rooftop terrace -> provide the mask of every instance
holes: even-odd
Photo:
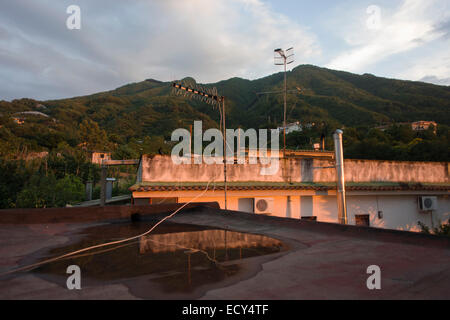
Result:
[[[267,237],[270,243],[283,242],[283,250],[271,252],[258,256],[232,258],[218,264],[230,272],[226,277],[212,276],[214,281],[207,283],[202,282],[188,290],[163,290],[155,275],[131,274],[111,279],[82,280],[82,290],[68,290],[65,286],[65,280],[40,272],[24,272],[0,277],[0,299],[130,299],[153,298],[248,299],[450,299],[450,239],[422,234],[281,218],[219,210],[216,205],[200,206],[193,204],[189,208],[181,211],[168,221],[182,225],[198,237],[203,236],[206,229],[221,230]],[[87,238],[93,228],[102,228],[103,232],[95,232],[95,241],[102,242],[138,234],[154,219],[160,219],[177,208],[179,204],[139,207],[123,206],[99,208],[76,208],[44,210],[6,210],[0,213],[0,273],[50,257]],[[368,290],[366,284],[368,276],[366,270],[369,265],[378,265],[381,269],[381,290]],[[132,262],[119,256],[114,261],[104,258],[104,267],[108,270],[118,264],[125,266]],[[186,274],[181,273],[177,281],[187,281]],[[199,281],[193,268],[191,282]],[[170,226],[164,222],[159,233]],[[113,232],[118,226],[125,230],[118,233]],[[239,241],[250,238],[235,235]],[[204,276],[210,273],[200,270]],[[131,223],[131,217],[138,222]],[[159,235],[159,240],[167,236]]]

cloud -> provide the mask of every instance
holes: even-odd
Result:
[[[44,0],[37,2],[17,0],[0,3],[0,99],[11,99],[25,96],[41,99],[48,99],[87,94],[110,89],[131,82],[151,78],[163,80],[192,76],[201,82],[213,82],[235,76],[255,78],[267,75],[277,70],[273,65],[273,48],[295,46],[297,62],[304,62],[322,53],[313,33],[286,16],[275,12],[273,8],[259,0],[235,0],[213,1],[207,0],[185,1],[168,0],[164,1],[96,1],[80,0],[74,2],[81,7],[81,30],[68,30],[65,24],[67,7],[73,2]]]
[[[439,85],[443,85],[448,86],[450,85],[450,77],[444,78],[439,78],[435,76],[426,76],[420,79],[419,80],[419,81],[431,83]]]
[[[448,32],[448,24],[442,24],[442,21],[446,21],[443,16],[442,6],[437,1],[427,0],[404,0],[401,6],[394,12],[390,12],[381,8],[382,16],[381,25],[375,30],[370,30],[366,27],[362,25],[352,30],[350,34],[346,36],[347,42],[351,48],[339,54],[328,63],[327,67],[335,69],[346,70],[352,72],[366,72],[368,68],[394,55],[407,52],[430,43],[438,39],[444,38]]]
[[[450,16],[449,18],[436,24],[435,29],[438,32],[442,32],[443,34],[442,38],[443,37],[446,40],[450,39]]]
[[[450,85],[450,56],[448,50],[446,50],[447,46],[440,44],[433,47],[434,50],[430,49],[426,51],[419,57],[413,58],[411,62],[407,63],[411,66],[395,74],[396,78],[416,80],[441,85]]]

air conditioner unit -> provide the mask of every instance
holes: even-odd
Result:
[[[437,210],[437,197],[435,196],[421,196],[418,198],[418,202],[419,210],[422,211],[428,211]]]
[[[255,198],[255,213],[264,214],[273,214],[274,212],[274,199],[272,198]]]

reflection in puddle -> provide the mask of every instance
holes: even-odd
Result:
[[[99,281],[112,281],[125,280],[144,275],[152,284],[158,285],[160,289],[166,292],[188,292],[202,285],[219,282],[239,272],[237,260],[279,252],[284,245],[281,241],[264,236],[198,226],[166,223],[157,228],[151,234],[129,243],[110,247],[44,265],[34,271],[43,274],[58,275],[67,278],[66,269],[69,265],[75,264],[80,267],[84,284],[95,283]],[[140,222],[138,223],[114,224],[91,228],[84,231],[85,237],[77,243],[50,251],[50,255],[54,256],[97,244],[132,236],[149,229],[156,223]]]

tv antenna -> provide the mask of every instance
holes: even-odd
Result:
[[[194,83],[183,83],[173,82],[172,84],[173,90],[175,94],[180,95],[187,97],[191,99],[195,99],[209,104],[213,106],[213,107],[218,106],[221,117],[223,130],[223,153],[224,175],[224,184],[225,210],[227,210],[227,183],[226,142],[226,132],[225,101],[225,97],[219,95],[216,88],[210,88],[201,86]]]
[[[283,157],[285,157],[286,149],[286,119],[287,97],[287,82],[286,73],[287,65],[294,62],[294,57],[293,59],[294,54],[293,47],[292,47],[284,51],[280,48],[274,50],[274,65],[284,65],[284,106],[283,129],[284,127],[283,134],[283,141],[284,145],[283,150]]]

